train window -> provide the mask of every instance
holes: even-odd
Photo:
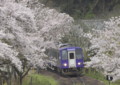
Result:
[[[62,53],[62,59],[64,60],[68,59],[68,51],[67,50],[63,50]]]
[[[70,59],[74,59],[74,53],[69,53]]]
[[[77,59],[81,59],[83,57],[82,50],[80,49],[76,49],[75,53],[76,51],[76,57]]]
[[[45,52],[45,54],[49,56],[49,57],[53,57],[57,58],[59,54],[59,51],[55,49],[47,49]]]

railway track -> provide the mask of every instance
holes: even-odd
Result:
[[[44,69],[43,71],[39,72],[44,75],[51,76],[59,82],[59,85],[105,85],[99,81],[86,76],[78,76],[80,75],[72,76],[62,76],[56,72],[50,71],[45,70],[47,71],[45,71]]]
[[[72,82],[71,83],[70,85],[86,85],[83,78],[81,76],[77,75],[75,76],[67,76],[68,80]]]
[[[86,85],[84,81],[85,80],[80,77],[77,77],[78,80],[80,80],[80,82],[82,85]]]

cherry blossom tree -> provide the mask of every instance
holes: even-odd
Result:
[[[95,54],[91,57],[91,61],[86,63],[87,65],[87,67],[93,67],[98,69],[102,71],[104,71],[102,72],[106,75],[110,75],[113,76],[113,80],[115,80],[120,79],[120,36],[119,38],[120,34],[120,17],[112,17],[109,21],[105,21],[105,26],[104,30],[98,30],[93,32],[95,32],[93,36],[92,37],[91,42],[92,44],[91,49],[95,51],[94,52]]]
[[[2,61],[1,64],[4,63],[3,64],[8,62],[5,62],[7,60],[11,62],[9,63],[12,64],[16,67],[17,67],[19,71],[22,71],[22,67],[21,62],[19,59],[20,58],[15,57],[18,55],[18,52],[17,52],[11,48],[13,47],[5,43],[3,43],[4,41],[3,37],[6,35],[2,32],[0,32],[0,37],[1,35],[0,40],[0,60]],[[4,62],[3,62],[3,61],[4,61]]]
[[[10,48],[7,50],[11,50],[9,54],[13,55],[13,53],[16,53],[16,55],[12,56],[14,57],[8,56],[8,58],[14,65],[17,65],[13,68],[15,69],[20,78],[20,82],[22,85],[22,79],[27,73],[29,69],[25,72],[24,73],[25,63],[26,59],[27,61],[27,67],[30,67],[31,65],[35,67],[45,68],[44,63],[45,62],[44,59],[45,55],[46,57],[48,56],[44,53],[46,49],[51,47],[55,48],[55,44],[56,40],[58,42],[63,35],[64,37],[64,34],[68,33],[71,28],[73,21],[74,21],[73,18],[68,15],[64,13],[60,13],[53,9],[48,8],[44,7],[45,6],[36,1],[38,0],[8,0],[10,1],[5,0],[1,0],[0,7],[0,29],[3,33],[4,35],[2,39],[4,42],[1,41],[1,46],[2,45],[7,46],[4,48]],[[22,63],[18,65],[20,66],[17,66],[18,63]],[[2,46],[0,48],[1,50],[2,48]]]
[[[4,31],[0,31],[0,78],[2,76],[6,81],[8,85],[9,85],[11,81],[10,82],[11,78],[11,73],[12,67],[16,67],[18,70],[18,71],[22,72],[23,71],[22,67],[22,63],[18,57],[17,58],[18,52],[14,50],[12,46],[11,46],[6,43],[3,42],[5,42],[4,37],[7,35],[2,32]],[[2,84],[2,81],[1,82]]]
[[[5,39],[9,41],[9,42],[17,51],[21,53],[25,56],[27,56],[28,60],[32,60],[28,58],[31,56],[35,56],[36,52],[38,52],[39,54],[40,56],[40,53],[42,54],[42,52],[41,52],[39,53],[38,50],[45,47],[49,47],[49,45],[50,43],[53,47],[54,45],[54,41],[59,41],[60,37],[65,35],[64,34],[68,32],[71,27],[73,20],[69,15],[62,13],[60,13],[53,9],[45,8],[44,5],[43,5],[39,3],[38,6],[36,3],[36,7],[34,7],[30,9],[31,6],[33,1],[25,6],[21,4],[22,1],[25,1],[23,0],[21,0],[21,1],[20,4],[13,2],[15,3],[8,3],[6,2],[2,8],[1,6],[1,18],[3,18],[4,19],[1,24],[2,29],[3,29],[8,32],[5,33],[9,34]],[[27,5],[29,5],[29,8],[27,8]],[[42,49],[41,51],[43,51]],[[4,27],[5,26],[7,27]],[[28,56],[29,54],[29,57]]]

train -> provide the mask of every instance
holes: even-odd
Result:
[[[62,75],[70,75],[77,74],[81,74],[82,71],[84,67],[84,57],[82,48],[73,46],[70,44],[64,44],[60,45],[57,49],[47,49],[46,54],[49,56],[49,60],[47,62],[47,68],[48,68],[57,72],[61,74]]]

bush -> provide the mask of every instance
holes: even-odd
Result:
[[[87,14],[86,12],[85,19],[88,19],[95,18],[95,14],[91,12],[88,12]]]

